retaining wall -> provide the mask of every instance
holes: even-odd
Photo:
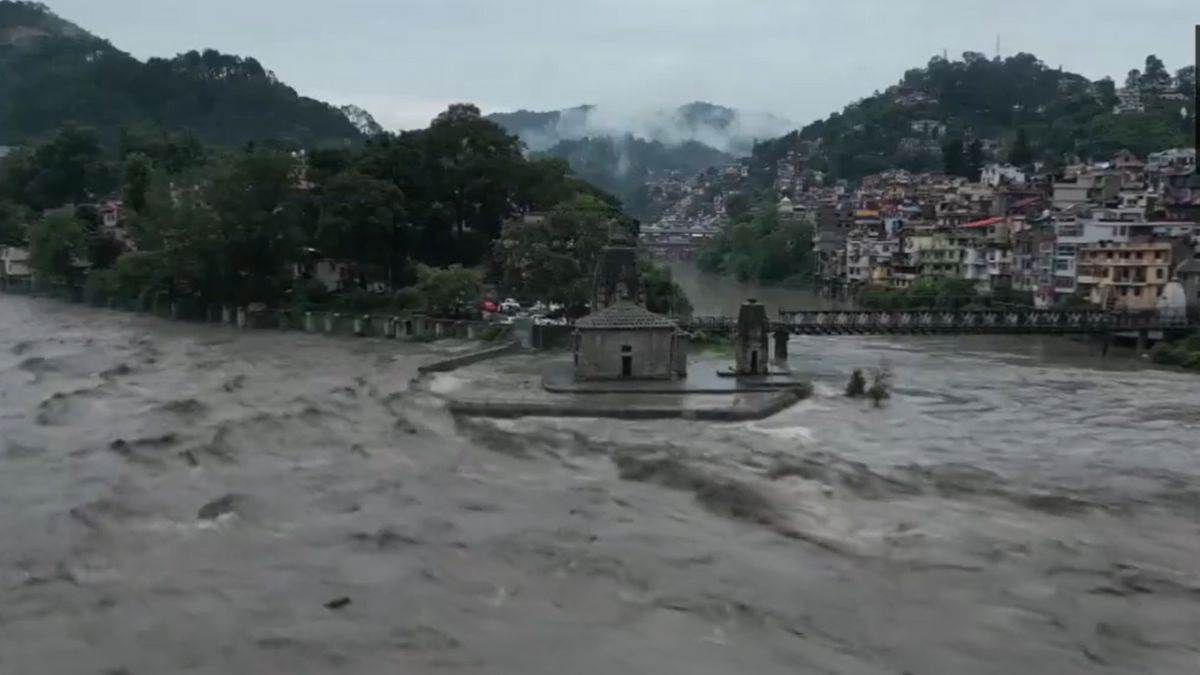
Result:
[[[517,351],[520,347],[519,343],[514,341],[501,346],[446,358],[433,363],[421,366],[417,369],[420,374],[439,372],[445,372]]]
[[[631,420],[666,419],[686,419],[723,422],[747,421],[765,419],[793,405],[807,396],[803,390],[787,390],[772,394],[764,394],[752,403],[743,401],[725,406],[701,408],[687,408],[672,406],[618,405],[597,403],[585,401],[557,402],[544,401],[448,400],[448,408],[453,414],[499,418],[542,417],[574,417],[607,418]]]
[[[165,319],[227,324],[246,329],[270,330],[290,330],[348,336],[372,337],[402,340],[448,338],[477,339],[498,325],[490,322],[467,320],[435,319],[419,314],[384,315],[326,311],[308,311],[289,309],[265,309],[200,303],[190,299],[173,299],[163,292],[135,299],[98,296],[87,298],[86,305],[149,314]],[[0,291],[12,294],[54,298],[70,302],[84,302],[82,289],[61,284],[34,284],[26,280],[0,279]]]

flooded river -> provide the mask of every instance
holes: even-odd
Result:
[[[815,380],[817,396],[764,422],[720,425],[681,421],[513,420],[452,419],[436,393],[492,369],[486,363],[414,385],[417,366],[456,344],[412,344],[199,326],[0,294],[0,673],[585,673],[1085,674],[1200,673],[1200,379],[1059,338],[794,338],[790,365]],[[684,276],[699,313],[725,313],[751,291],[770,304],[805,298]],[[882,410],[838,395],[852,368],[883,366],[894,374],[894,396]]]

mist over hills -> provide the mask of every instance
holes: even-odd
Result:
[[[643,216],[644,189],[648,180],[655,175],[674,172],[690,174],[749,155],[757,142],[780,136],[794,127],[790,122],[770,114],[746,112],[705,102],[694,102],[671,109],[624,109],[614,106],[585,105],[562,110],[539,112],[523,110],[515,112],[490,114],[487,118],[520,137],[530,152],[565,159],[580,177],[618,196],[632,213]]]
[[[627,136],[646,141],[657,142],[669,147],[690,142],[700,143],[727,155],[744,156],[750,152],[755,142],[779,136],[795,127],[791,122],[768,113],[747,112],[705,102],[694,102],[671,109],[654,108],[648,109],[626,108],[609,105],[584,105],[556,111],[536,112],[524,110],[508,113],[494,113],[487,117],[520,137],[533,152],[548,151],[561,141],[576,141],[587,138],[619,138]]]

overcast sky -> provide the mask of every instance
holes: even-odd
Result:
[[[370,110],[386,128],[420,127],[450,102],[471,101],[487,112],[518,109],[553,109],[587,102],[644,109],[699,100],[774,113],[802,124],[840,109],[847,103],[897,82],[905,71],[946,50],[952,57],[968,50],[994,54],[998,34],[1002,55],[1031,51],[1048,64],[1096,78],[1108,75],[1119,81],[1150,52],[1161,56],[1173,72],[1193,60],[1193,25],[1200,21],[1200,2],[1190,0],[677,0],[44,0],[56,12],[140,58],[209,47],[255,57],[302,93],[338,104],[356,103]]]

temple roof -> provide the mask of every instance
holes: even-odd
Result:
[[[643,307],[630,302],[620,302],[612,306],[590,314],[576,321],[575,326],[580,329],[673,329],[677,327],[676,322],[668,317],[651,312]]]

